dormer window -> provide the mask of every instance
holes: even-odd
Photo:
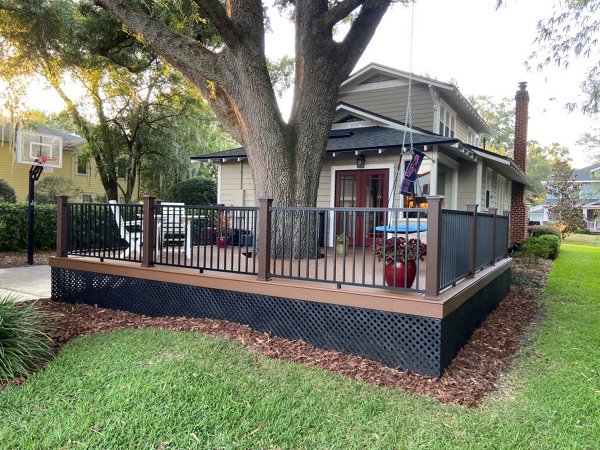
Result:
[[[440,135],[453,138],[455,135],[456,115],[453,111],[443,105],[440,109],[439,133]]]

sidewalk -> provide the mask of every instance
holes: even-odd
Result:
[[[22,300],[28,300],[42,298],[51,298],[51,273],[49,265],[39,265],[37,266],[30,266],[4,269],[0,269],[0,296],[8,295],[17,297]]]

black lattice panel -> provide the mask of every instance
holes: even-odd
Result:
[[[442,322],[438,319],[319,303],[264,296],[235,292],[71,270],[52,268],[52,298],[58,301],[87,303],[154,316],[182,316],[221,319],[249,325],[255,329],[290,339],[302,339],[318,347],[332,349],[379,361],[389,366],[431,376],[439,376],[441,372],[440,355],[442,332]]]

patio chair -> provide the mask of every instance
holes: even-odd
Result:
[[[158,216],[157,225],[157,235],[159,239],[159,246],[176,245],[181,246],[185,244],[186,240],[187,229],[185,203],[172,203],[164,202],[161,203],[162,211]]]
[[[123,220],[120,211],[120,207],[114,199],[109,201],[110,208],[119,229],[121,239],[125,240],[129,244],[121,256],[124,258],[130,257],[132,251],[141,256],[141,239],[142,235],[141,230],[141,220],[127,221]]]

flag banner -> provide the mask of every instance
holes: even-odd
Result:
[[[410,195],[414,193],[414,187],[418,172],[423,159],[425,155],[417,150],[413,150],[413,154],[411,160],[407,166],[401,185],[400,193],[403,195]]]

